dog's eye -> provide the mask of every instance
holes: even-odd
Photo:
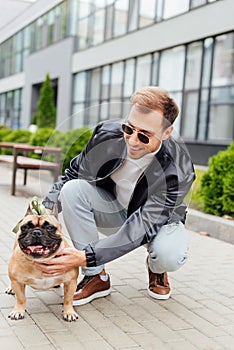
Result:
[[[28,227],[28,225],[22,225],[21,228],[21,232],[24,233],[27,231]]]
[[[47,231],[50,232],[54,232],[56,229],[56,227],[52,225],[47,225],[46,228]]]
[[[31,229],[35,227],[32,223],[33,222],[29,222],[21,226],[21,228],[20,228],[22,233],[26,233],[29,229]]]

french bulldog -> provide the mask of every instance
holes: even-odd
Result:
[[[15,320],[24,318],[26,302],[25,291],[26,284],[35,289],[44,290],[57,286],[63,283],[64,285],[63,319],[66,321],[76,321],[78,316],[72,305],[73,296],[77,286],[78,272],[77,267],[59,276],[49,277],[45,276],[35,267],[35,262],[42,262],[55,257],[62,249],[69,246],[65,239],[61,229],[61,224],[58,222],[56,206],[50,215],[35,215],[29,206],[25,216],[19,225],[19,229],[16,235],[16,239],[13,252],[8,265],[8,273],[11,281],[11,285],[6,292],[8,294],[15,294],[16,298],[16,303],[12,311],[8,317]]]

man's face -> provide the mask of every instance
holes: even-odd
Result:
[[[169,137],[172,131],[172,126],[166,129],[167,130],[163,129],[163,116],[162,112],[153,110],[149,113],[143,113],[133,106],[127,119],[127,124],[133,129],[133,133],[130,135],[124,132],[124,136],[127,147],[127,153],[129,157],[134,159],[138,159],[149,153],[155,152],[159,148],[161,141]],[[138,137],[138,132],[139,132],[149,137],[149,143],[146,144],[140,141]]]

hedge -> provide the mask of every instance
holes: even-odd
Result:
[[[233,188],[234,180],[234,142],[226,149],[228,150],[218,152],[217,154],[209,159],[209,164],[207,172],[204,173],[201,180],[201,195],[203,199],[204,203],[204,212],[218,216],[228,215],[234,217],[234,186]]]
[[[72,158],[81,152],[88,142],[92,135],[92,131],[87,127],[82,127],[74,130],[70,130],[64,133],[58,131],[51,128],[40,128],[37,132],[33,133],[27,130],[18,130],[14,131],[9,129],[0,129],[0,141],[5,142],[12,142],[27,143],[33,145],[52,147],[60,147],[62,151],[61,154],[62,172],[68,166]],[[46,156],[42,155],[42,159],[52,160],[51,155]],[[10,151],[2,148],[1,153],[4,154],[9,154]],[[41,157],[40,155],[36,154],[31,156],[35,158]]]

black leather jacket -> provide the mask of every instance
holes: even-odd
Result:
[[[87,261],[87,266],[97,266],[115,259],[144,244],[152,241],[161,227],[166,224],[172,222],[185,221],[186,211],[186,206],[182,201],[189,190],[195,178],[193,165],[186,148],[183,143],[175,140],[171,136],[168,140],[164,141],[160,149],[146,170],[142,173],[137,182],[128,206],[127,215],[127,220],[117,232],[97,242],[90,243],[85,249]],[[84,179],[96,186],[100,186],[115,195],[115,185],[110,176],[124,161],[126,154],[126,147],[120,122],[116,121],[108,121],[98,125],[95,130],[91,139],[84,150],[70,162],[70,166],[66,169],[64,174],[53,187],[43,202],[46,208],[52,208],[54,203],[57,203],[60,191],[64,183],[72,179]]]

